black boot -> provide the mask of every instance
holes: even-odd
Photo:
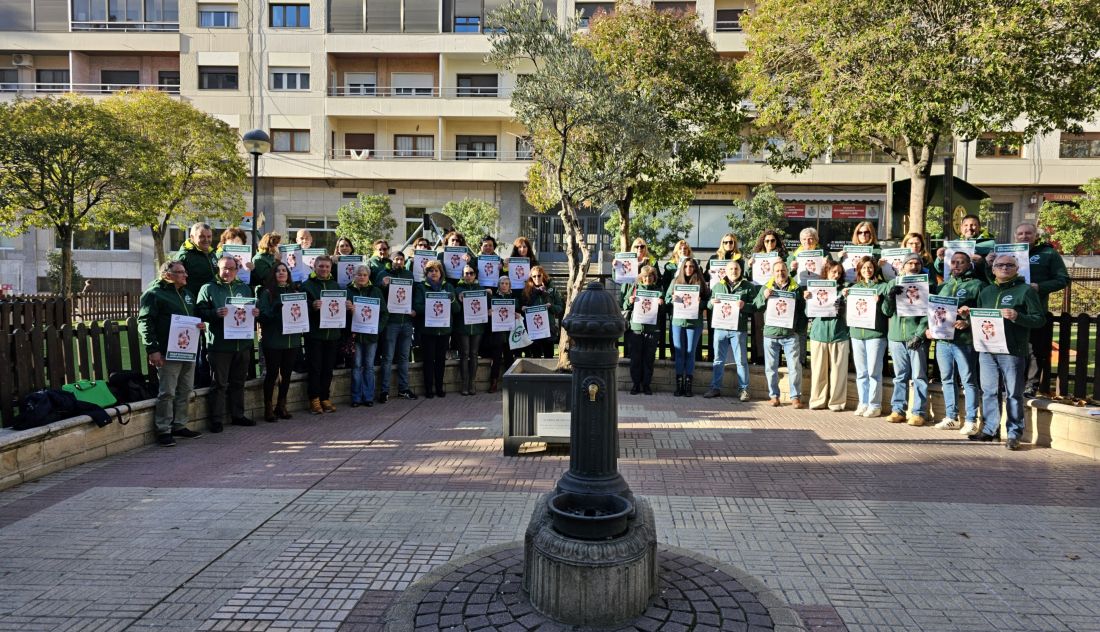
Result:
[[[685,397],[693,397],[693,377],[689,375],[685,377],[684,386],[684,391],[683,393]]]
[[[684,377],[681,375],[676,375],[676,386],[674,396],[679,397],[684,395]]]

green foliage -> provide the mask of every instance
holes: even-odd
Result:
[[[641,238],[645,240],[651,253],[659,259],[664,259],[671,251],[676,242],[686,237],[691,231],[694,225],[689,218],[688,212],[692,195],[690,190],[686,190],[686,194],[678,199],[669,200],[667,204],[658,205],[649,199],[641,199],[632,205],[630,220],[630,239]],[[604,226],[609,234],[618,234],[621,227],[620,214],[613,208]]]
[[[1077,206],[1045,201],[1039,212],[1039,225],[1055,239],[1062,252],[1069,254],[1091,254],[1097,252],[1100,241],[1100,178],[1093,178],[1081,187],[1084,195],[1076,200]]]
[[[734,201],[734,211],[727,215],[731,231],[736,235],[743,250],[751,250],[759,235],[766,229],[774,229],[784,238],[790,237],[786,231],[788,224],[784,211],[784,203],[776,195],[770,184],[764,183],[754,188],[751,197],[746,201]]]
[[[442,213],[448,216],[454,220],[456,230],[466,236],[468,240],[476,240],[485,235],[495,236],[500,222],[500,212],[498,208],[485,200],[474,198],[466,198],[460,201],[449,201],[442,207]]]
[[[64,277],[63,270],[63,258],[61,252],[56,250],[51,250],[46,254],[47,264],[47,269],[46,276],[50,292],[61,294],[63,291],[63,281]],[[71,287],[76,288],[82,288],[85,280],[75,263],[71,266],[71,275],[70,279]]]
[[[346,237],[352,241],[356,252],[373,253],[373,242],[377,239],[389,240],[398,225],[391,210],[388,196],[360,193],[355,200],[349,201],[339,208],[337,212],[339,236]]]
[[[926,213],[925,232],[928,237],[942,239],[943,235],[943,206],[927,206]],[[978,216],[982,226],[981,239],[987,239],[995,238],[990,229],[993,220],[992,205],[992,199],[986,198],[979,202],[979,209]]]
[[[1016,130],[1025,139],[1055,129],[1075,129],[1078,121],[1091,120],[1100,105],[1100,56],[1100,13],[1094,0],[975,0],[967,3],[950,0],[757,0],[754,11],[744,17],[749,54],[741,65],[744,83],[758,109],[756,146],[764,145],[766,137],[782,137],[789,148],[770,157],[773,164],[799,168],[828,151],[874,148],[885,152],[909,170],[914,185],[910,205],[910,226],[924,227],[924,187],[941,137],[974,138],[987,131]]]

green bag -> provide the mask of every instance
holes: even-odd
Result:
[[[77,400],[94,404],[103,407],[113,406],[117,403],[117,399],[111,392],[106,381],[85,380],[81,380],[75,383],[62,385],[61,389],[74,395]]]

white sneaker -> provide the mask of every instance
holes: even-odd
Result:
[[[739,398],[741,402],[747,402],[751,400],[751,397],[748,389],[741,390]]]
[[[867,410],[868,406],[864,404],[859,404],[855,410],[853,414],[858,417],[862,417]]]
[[[876,418],[881,417],[882,413],[881,408],[877,407],[869,407],[863,415],[864,417],[869,418]]]
[[[946,417],[932,427],[936,429],[945,430],[958,430],[961,426],[960,422],[956,419]]]
[[[976,422],[972,421],[968,421],[964,423],[961,429],[959,430],[960,434],[969,436],[977,433],[980,429]]]

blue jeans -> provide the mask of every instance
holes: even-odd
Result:
[[[694,327],[686,327],[673,325],[672,329],[675,371],[676,375],[693,375],[695,359],[695,354],[701,339],[702,329],[702,321]]]
[[[399,392],[410,392],[409,379],[409,366],[410,352],[414,328],[411,322],[390,324],[385,329],[385,335],[382,352],[380,388],[382,393],[388,393],[390,389],[390,370],[396,356],[397,383]]]
[[[747,390],[749,386],[749,371],[747,353],[747,336],[744,332],[733,330],[714,330],[714,339],[713,348],[714,352],[712,389],[720,390],[728,355],[732,354],[733,360],[737,371],[739,390]]]
[[[963,386],[965,407],[965,421],[972,422],[977,420],[978,406],[978,393],[976,369],[977,355],[970,344],[958,344],[940,339],[936,343],[936,360],[939,368],[945,405],[945,418],[956,419],[958,415],[957,392],[955,382],[956,374]]]
[[[851,342],[855,369],[857,391],[859,404],[875,409],[881,409],[882,401],[882,376],[884,357],[887,346],[886,338],[862,339],[851,338]]]
[[[790,399],[801,398],[802,372],[801,336],[796,335],[782,338],[764,337],[765,370],[768,386],[769,397],[775,399],[780,397],[778,372],[781,353],[786,357],[790,395]]]
[[[1024,408],[1023,393],[1027,367],[1027,357],[1021,357],[1008,354],[995,354],[980,352],[979,357],[980,378],[982,393],[982,410],[984,421],[982,432],[989,435],[996,435],[999,429],[1001,414],[1001,403],[1000,390],[1002,379],[1005,386],[1006,431],[1008,439],[1019,439],[1024,429]]]
[[[909,350],[904,342],[890,341],[889,345],[895,376],[893,380],[893,392],[891,400],[892,411],[904,415],[908,407],[909,391],[909,381],[912,380],[915,391],[912,414],[927,417],[928,399],[927,361],[928,348],[926,343],[914,350]]]
[[[352,403],[362,403],[373,402],[375,387],[375,377],[374,366],[376,350],[378,345],[376,340],[368,342],[360,339],[356,342],[355,347],[352,390],[351,397]]]

